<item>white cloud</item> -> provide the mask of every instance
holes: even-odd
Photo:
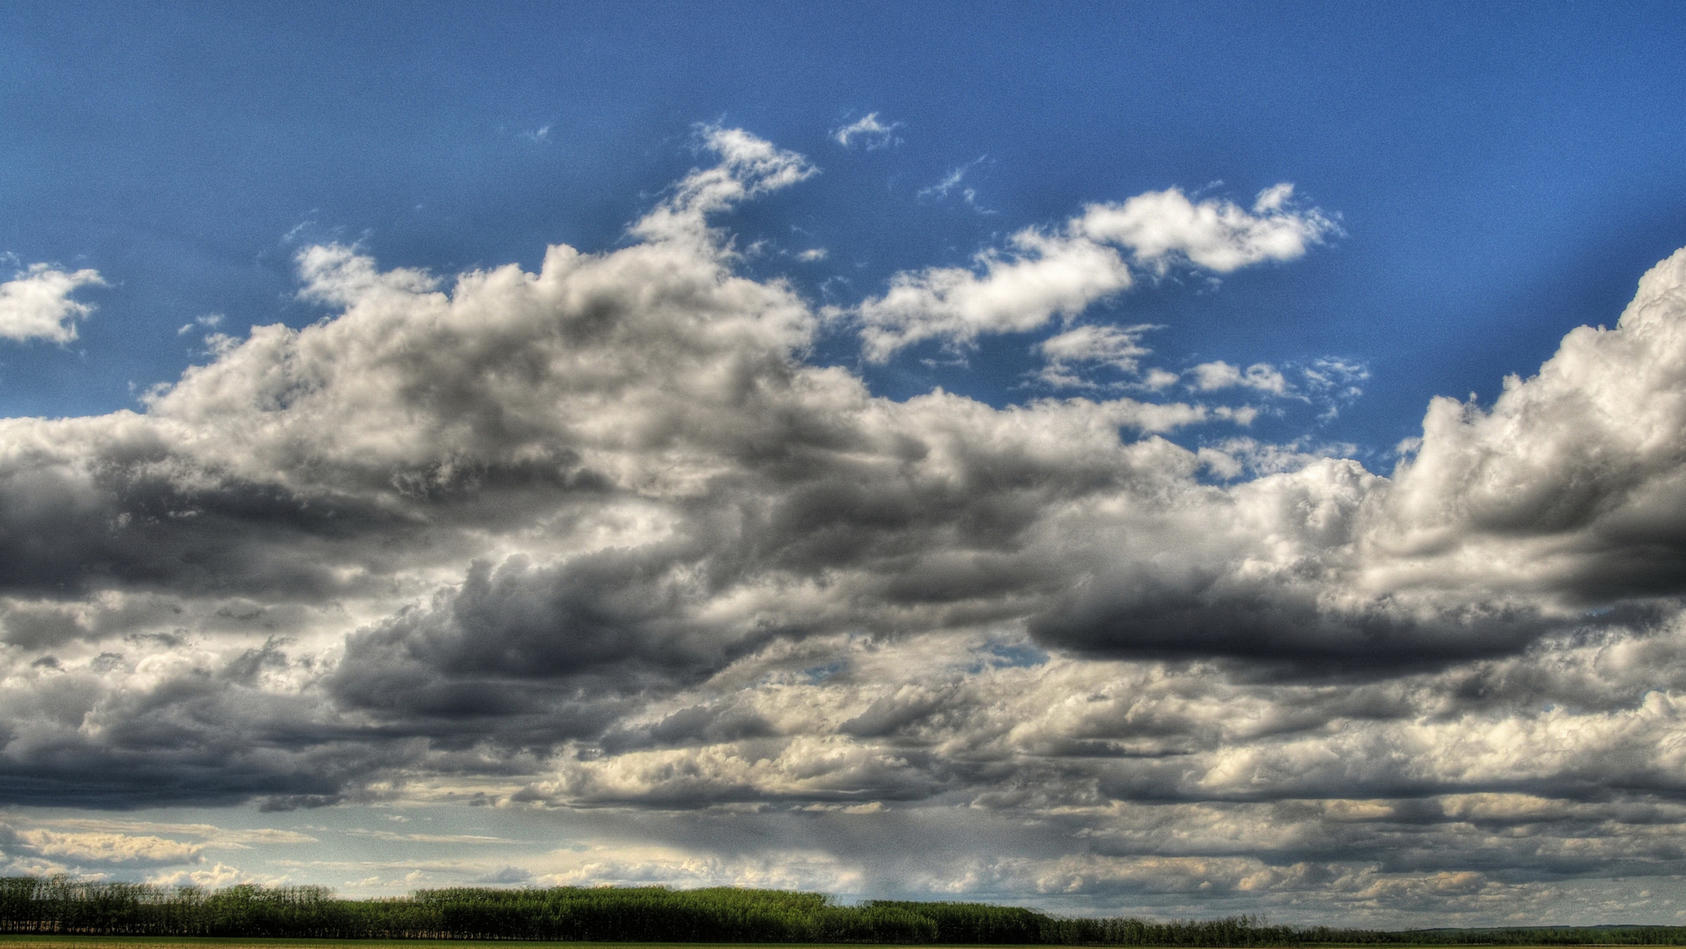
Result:
[[[1129,269],[1114,249],[1090,241],[1031,230],[1018,231],[1010,240],[1011,254],[987,251],[976,256],[976,268],[936,268],[896,274],[884,296],[862,302],[857,309],[865,355],[870,361],[883,362],[901,348],[931,337],[964,344],[981,334],[1034,330],[1058,315],[1075,316],[1097,300],[1122,291],[1132,284]]]
[[[1194,203],[1176,189],[1139,195],[1121,204],[1094,204],[1053,232],[1030,228],[1011,235],[1007,251],[988,249],[975,255],[973,267],[943,267],[897,273],[883,296],[861,302],[852,313],[860,322],[864,354],[869,361],[884,362],[900,349],[932,337],[962,345],[982,334],[1035,330],[1056,317],[1072,317],[1133,285],[1132,267],[1118,251],[1125,248],[1136,265],[1161,274],[1173,264],[1186,264],[1222,273],[1265,261],[1294,259],[1337,229],[1331,220],[1318,210],[1295,211],[1286,206],[1286,184],[1262,196],[1255,215],[1229,202],[1215,199]]]
[[[94,269],[66,270],[44,263],[36,263],[15,274],[12,280],[0,284],[0,338],[18,341],[41,339],[59,343],[67,343],[77,338],[76,322],[87,317],[95,309],[92,305],[70,299],[70,295],[83,286],[106,286],[106,281]]]
[[[272,883],[276,881],[259,880],[236,867],[218,862],[210,868],[197,870],[182,870],[154,875],[147,881],[154,885],[166,887],[195,887],[207,890],[216,890],[242,883]]]
[[[1106,367],[1133,378],[1139,373],[1141,359],[1151,354],[1151,350],[1141,344],[1141,336],[1159,327],[1148,323],[1130,327],[1083,325],[1045,339],[1035,347],[1044,360],[1044,365],[1036,377],[1044,383],[1058,387],[1079,388],[1092,388],[1097,385],[1088,375],[1094,368]]]
[[[746,199],[793,185],[818,172],[799,154],[780,149],[768,142],[741,130],[709,125],[697,128],[702,146],[719,157],[720,163],[707,169],[694,169],[675,186],[664,201],[630,228],[634,235],[650,241],[681,240],[705,245],[712,244],[712,232],[707,228],[706,218]]]
[[[854,122],[832,130],[831,137],[839,145],[846,148],[856,144],[862,145],[869,151],[900,144],[900,140],[893,132],[903,124],[896,122],[885,123],[880,120],[877,112],[872,112]]]
[[[1317,390],[1343,393],[1362,394],[1357,384],[1367,380],[1370,374],[1367,366],[1358,360],[1339,357],[1319,357],[1301,371],[1309,387]]]
[[[1193,366],[1189,371],[1195,388],[1201,391],[1214,391],[1229,388],[1245,388],[1276,396],[1290,395],[1290,388],[1281,371],[1267,363],[1256,363],[1243,370],[1225,361],[1214,361]]]
[[[981,156],[971,161],[953,168],[939,183],[920,189],[915,196],[920,199],[944,200],[957,190],[965,204],[981,214],[991,214],[996,213],[978,204],[976,190],[971,187],[961,187],[963,181],[968,173],[974,168],[987,160],[988,156]]]
[[[1140,344],[1141,335],[1160,327],[1150,324],[1128,327],[1085,325],[1051,337],[1038,344],[1038,350],[1050,360],[1066,362],[1091,362],[1108,364],[1128,372],[1134,372],[1141,357],[1148,355],[1152,352]]]
[[[1622,588],[1634,595],[1673,584],[1663,579],[1682,562],[1679,512],[1686,509],[1678,433],[1686,429],[1686,396],[1681,391],[1682,364],[1686,364],[1686,254],[1683,250],[1657,265],[1641,279],[1638,293],[1613,329],[1580,326],[1565,336],[1557,353],[1531,379],[1509,377],[1491,409],[1442,397],[1431,402],[1415,452],[1400,465],[1373,543],[1402,557],[1401,570],[1444,577],[1473,568],[1490,581],[1564,592],[1591,585]],[[1629,555],[1635,543],[1651,551],[1645,558]]]
[[[203,845],[183,843],[151,835],[87,832],[60,832],[44,829],[17,831],[16,840],[27,852],[75,865],[114,866],[159,865],[197,862]]]
[[[1300,370],[1307,396],[1315,403],[1321,403],[1323,407],[1318,419],[1327,421],[1337,417],[1340,411],[1363,395],[1362,385],[1370,376],[1368,367],[1360,361],[1341,357],[1320,357]]]
[[[62,818],[52,820],[43,830],[57,830],[75,833],[88,833],[154,837],[165,835],[194,838],[211,848],[249,849],[253,846],[296,845],[321,843],[318,838],[296,831],[267,828],[227,828],[205,823],[188,823],[112,818]]]
[[[1144,375],[1141,383],[1143,387],[1153,391],[1159,391],[1165,389],[1179,381],[1181,377],[1176,373],[1160,368],[1150,368]]]
[[[184,335],[197,329],[212,330],[219,326],[225,317],[219,313],[212,313],[197,317],[191,322],[184,324],[178,328],[177,335]]]
[[[1158,272],[1183,262],[1222,274],[1260,262],[1292,260],[1304,255],[1310,247],[1339,231],[1333,219],[1315,208],[1296,212],[1287,204],[1294,186],[1283,182],[1261,193],[1251,213],[1227,200],[1211,199],[1193,202],[1178,188],[1138,195],[1120,204],[1089,204],[1072,229],[1093,239],[1131,248],[1134,261]]]
[[[956,187],[961,183],[967,170],[971,167],[971,163],[954,168],[940,182],[922,189],[917,193],[917,197],[945,197]]]

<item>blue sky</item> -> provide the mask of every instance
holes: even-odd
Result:
[[[1244,276],[1225,294],[1184,283],[1122,297],[1098,314],[1129,323],[1165,323],[1153,343],[1193,359],[1284,361],[1337,353],[1370,366],[1369,394],[1329,436],[1383,446],[1412,433],[1428,395],[1494,394],[1498,377],[1538,366],[1567,328],[1620,309],[1635,274],[1678,244],[1683,131],[1671,112],[1681,76],[1678,13],[1668,5],[1481,7],[1452,3],[1353,14],[1335,6],[1070,5],[1059,11],[854,5],[793,16],[726,4],[644,11],[544,6],[451,7],[246,9],[93,7],[77,18],[51,7],[11,6],[8,16],[4,247],[23,261],[89,262],[122,288],[89,293],[102,312],[69,351],[9,352],[4,408],[12,414],[62,414],[132,406],[134,388],[172,379],[192,356],[174,330],[199,315],[222,313],[228,326],[308,322],[318,314],[291,299],[291,250],[306,240],[359,240],[385,263],[450,271],[537,259],[549,243],[612,248],[652,196],[695,160],[685,145],[695,122],[725,122],[811,157],[824,174],[731,223],[790,248],[809,242],[830,251],[824,266],[783,268],[807,290],[840,276],[856,297],[872,292],[896,269],[961,263],[1005,232],[1064,219],[1084,204],[1174,186],[1242,200],[1282,180],[1339,218],[1345,234],[1295,266]],[[900,395],[938,383],[1002,403],[1009,366],[873,380]],[[842,152],[827,133],[869,113],[896,125],[894,147]],[[960,168],[975,196],[918,197]]]
[[[1678,778],[1653,773],[1686,681],[1681,575],[1678,264],[1640,278],[1686,243],[1686,20],[1676,3],[845,5],[708,4],[0,5],[0,494],[0,637],[1,869],[209,882],[292,879],[367,894],[464,881],[790,884],[849,895],[980,896],[1069,911],[1414,923],[1503,921],[1553,908],[1587,922],[1675,920],[1686,907],[1671,790]],[[1535,736],[1534,759],[1457,758],[1488,733]],[[942,861],[876,852],[882,839],[912,840]],[[1645,856],[1573,861],[1620,837]],[[962,727],[1012,716],[1034,696],[1035,726]],[[1626,828],[1602,843],[1578,835],[1588,819]],[[1519,825],[1541,835],[1532,850],[1500,839]],[[1412,800],[1440,815],[1411,831]]]

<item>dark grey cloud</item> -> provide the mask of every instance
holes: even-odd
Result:
[[[1030,631],[1044,644],[1092,654],[1131,655],[1224,655],[1243,659],[1284,660],[1320,671],[1332,663],[1369,674],[1397,675],[1402,668],[1512,652],[1550,630],[1572,623],[1524,603],[1477,603],[1460,610],[1445,609],[1426,618],[1382,600],[1361,611],[1348,612],[1319,604],[1316,590],[1249,583],[1227,575],[1158,577],[1129,574],[1084,591],[1030,622]]]

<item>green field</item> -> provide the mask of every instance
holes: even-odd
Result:
[[[334,940],[314,939],[207,937],[190,938],[168,937],[114,937],[15,935],[0,934],[0,947],[7,949],[212,949],[216,947],[276,947],[280,949],[468,949],[510,949],[512,941],[432,940]],[[699,945],[715,949],[933,949],[929,946],[860,943],[818,944],[655,942],[518,942],[520,946],[536,949],[629,949],[698,949]],[[1494,949],[1490,944],[1426,944],[1390,943],[1387,949]],[[1339,943],[1306,943],[1317,949],[1373,949],[1373,947]],[[968,949],[1048,949],[1044,946],[992,946],[968,947]],[[1565,949],[1563,945],[1547,946],[1506,946],[1505,949]],[[1185,947],[1145,947],[1130,947],[1130,949],[1189,949]]]
[[[10,949],[161,949],[211,949],[215,947],[273,947],[289,949],[445,949],[510,949],[512,941],[428,940],[336,940],[269,938],[201,937],[197,938],[116,936],[110,937],[74,936],[0,935],[0,945]],[[738,943],[734,944],[577,942],[523,942],[515,944],[534,949],[629,949],[695,949],[702,944],[717,949],[868,949],[859,944],[832,946],[801,944]],[[910,946],[883,949],[917,949]]]
[[[0,935],[0,947],[7,949],[172,949],[211,949],[215,947],[273,947],[289,949],[511,949],[511,941],[429,940],[343,940],[235,938],[40,936]],[[879,949],[933,949],[928,945],[860,944],[810,944],[655,942],[516,942],[518,946],[536,949],[675,949]],[[1049,949],[1045,946],[1011,946],[941,947],[945,949]],[[1416,946],[1393,944],[1387,949],[1461,949],[1456,945]],[[1562,946],[1546,947],[1508,947],[1504,949],[1566,949]],[[1132,947],[1128,949],[1190,949],[1186,947]],[[1317,949],[1343,949],[1336,944],[1318,945]],[[1493,949],[1473,946],[1468,949]]]
[[[280,949],[449,949],[511,949],[512,940],[348,940],[285,938],[97,936],[59,935],[18,935],[0,934],[0,947],[7,949],[168,949],[211,949],[215,947],[276,947]],[[535,949],[690,949],[706,946],[710,949],[934,949],[929,945],[823,944],[652,942],[538,942],[516,941],[517,945]],[[1050,949],[1044,946],[982,946],[969,949]],[[1151,947],[1130,947],[1134,949],[1155,949]]]

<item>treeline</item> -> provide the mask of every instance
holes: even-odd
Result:
[[[1345,945],[1479,946],[1686,946],[1686,927],[1623,925],[1619,926],[1567,927],[1450,928],[1428,930],[1380,931],[1319,927],[1302,930],[1302,944],[1338,943]]]
[[[0,877],[0,933],[21,934],[264,937],[332,939],[453,939],[566,941],[1225,946],[1279,946],[1320,944],[1657,945],[1686,943],[1686,927],[1452,930],[1393,932],[1276,926],[1248,917],[1165,923],[1129,918],[1061,918],[1026,909],[975,903],[877,901],[842,907],[821,894],[729,888],[674,890],[659,887],[506,889],[466,888],[423,890],[398,899],[342,900],[321,886],[237,886],[219,890],[60,878]]]
[[[38,934],[275,937],[358,939],[452,939],[568,941],[1254,946],[1295,944],[1296,934],[1286,927],[1269,927],[1244,918],[1182,923],[1151,923],[1135,919],[1063,919],[1026,909],[973,903],[874,901],[848,906],[837,905],[821,894],[732,888],[674,890],[658,887],[619,887],[519,889],[457,888],[418,891],[403,899],[341,900],[323,887],[238,885],[213,892],[197,888],[20,877],[0,879],[0,933]]]

